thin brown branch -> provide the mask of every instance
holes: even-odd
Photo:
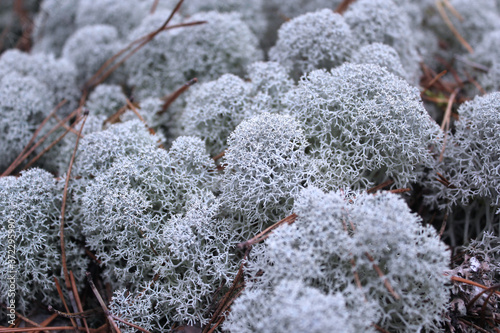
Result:
[[[102,309],[100,308],[83,311],[72,313],[64,312],[60,311],[49,305],[48,307],[48,311],[53,312],[54,312],[54,315],[66,318],[81,318],[81,319],[89,317],[99,312],[102,313]]]
[[[40,327],[46,328],[44,327],[46,327],[54,320],[59,316],[56,314],[54,314],[50,316],[46,319],[40,323]],[[45,329],[44,332],[46,331]],[[39,332],[38,330],[37,332]]]
[[[58,110],[66,103],[67,103],[67,100],[62,100],[61,102],[57,104],[55,108],[48,114],[42,122],[37,128],[33,134],[30,140],[23,150],[16,158],[11,165],[11,166],[15,164],[16,164],[16,168],[21,162],[20,161],[29,148],[33,143],[42,129],[51,117],[53,117]],[[11,173],[7,173],[9,169],[8,169],[1,176],[5,176]]]
[[[159,1],[160,0],[154,0],[153,4],[150,10],[150,14],[154,14],[157,8]]]
[[[390,283],[388,279],[383,273],[379,266],[374,262],[374,258],[367,252],[366,251],[365,255],[369,260],[371,262],[374,269],[382,280],[383,280],[384,285],[389,292],[396,300],[400,300],[400,296],[395,292]]]
[[[336,13],[342,14],[348,9],[349,5],[356,1],[354,0],[343,0],[337,7],[335,10]]]
[[[367,190],[367,193],[373,193],[384,188],[385,187],[392,185],[395,182],[391,179],[388,179],[388,180],[378,185]]]
[[[427,91],[438,81],[447,73],[447,70],[444,70],[438,74],[431,79],[431,80],[425,87],[421,94],[423,94]]]
[[[51,149],[58,143],[69,133],[70,129],[72,129],[80,122],[82,118],[79,118],[62,134],[48,146],[46,147],[38,154],[27,163],[23,168],[23,170],[25,170],[32,166],[33,164],[47,152]],[[82,136],[77,132],[78,137],[84,137]]]
[[[64,297],[64,295],[58,279],[54,275],[54,279],[56,286],[57,291],[65,309],[66,309],[67,312],[71,312],[69,310],[69,308]],[[77,326],[75,320],[72,318],[70,318],[70,320],[73,326],[73,330],[74,329],[79,326]]]
[[[411,191],[411,188],[399,188],[401,189],[397,189],[389,190],[388,192],[396,194],[399,193],[403,193]]]
[[[70,294],[72,294],[71,289],[71,282],[68,271],[66,259],[65,244],[64,235],[65,213],[66,207],[67,195],[71,173],[74,161],[78,147],[80,137],[88,115],[90,113],[86,110],[83,116],[83,121],[80,127],[79,134],[76,139],[75,146],[70,161],[66,177],[62,200],[61,214],[60,227],[60,235],[61,257],[62,265],[65,281],[66,286]]]
[[[249,240],[246,241],[238,244],[238,248],[243,249],[247,249],[251,248],[254,244],[258,243],[268,238],[272,231],[278,227],[286,223],[290,224],[294,223],[297,217],[298,216],[294,213],[277,222],[271,226],[267,228],[254,237]]]
[[[87,279],[92,290],[98,301],[114,331],[118,333],[122,333],[121,332],[113,318],[100,294],[95,286],[94,281],[93,283],[92,277],[90,272],[86,272]]]
[[[441,0],[436,0],[436,6],[438,11],[440,15],[443,19],[445,23],[458,40],[467,50],[470,54],[475,53],[473,49],[470,45],[460,34],[451,21],[446,12],[444,8],[443,3]],[[450,8],[448,5],[446,7]]]
[[[77,308],[79,312],[83,312],[83,306],[81,302],[77,288],[76,282],[72,271],[70,271],[69,274],[70,274],[71,284],[73,288],[73,292],[77,306]],[[91,333],[89,331],[89,328],[87,322],[85,318],[81,318],[83,319],[84,327],[86,328],[87,332],[87,333]]]
[[[7,176],[13,171],[39,146],[55,131],[59,128],[61,127],[62,123],[66,122],[78,113],[79,113],[80,109],[81,108],[78,108],[71,113],[58,123],[47,133],[30,148],[22,157],[18,159],[10,165],[8,169],[3,172],[1,176]]]
[[[197,78],[193,78],[187,82],[181,87],[171,94],[165,98],[165,102],[163,105],[161,110],[156,113],[158,114],[162,114],[167,111],[167,110],[172,103],[183,93],[187,90],[193,85],[198,82]]]
[[[139,326],[129,322],[114,315],[110,313],[109,315],[114,319],[123,323],[140,331],[146,333],[151,333],[151,332]]]
[[[441,239],[443,234],[444,234],[445,229],[446,229],[447,220],[448,216],[448,212],[446,212],[444,217],[443,220],[439,233],[439,238]]]
[[[448,103],[443,120],[442,124],[441,125],[441,130],[443,130],[445,134],[443,145],[440,155],[439,160],[439,162],[442,162],[444,157],[444,152],[446,147],[448,131],[449,131],[450,120],[453,103],[457,94],[460,88],[456,88],[453,92],[449,98]]]
[[[227,152],[223,151],[222,152],[218,154],[212,158],[215,162],[216,161],[223,157],[224,155],[225,157],[225,153]]]
[[[479,283],[463,278],[456,276],[450,276],[450,278],[452,281],[464,283],[477,287],[478,287],[485,290],[489,289],[489,287],[487,287]],[[495,291],[495,294],[500,296],[500,292],[499,291]]]

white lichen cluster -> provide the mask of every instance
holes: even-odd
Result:
[[[113,314],[152,332],[210,328],[217,332],[429,332],[451,327],[462,318],[449,305],[449,251],[431,225],[447,221],[441,238],[454,247],[475,238],[467,252],[492,268],[482,276],[494,281],[497,272],[498,246],[491,233],[499,230],[500,202],[500,24],[499,1],[361,0],[350,3],[343,1],[186,0],[163,29],[178,1],[126,0],[28,0],[0,5],[0,173],[4,173],[28,144],[42,122],[51,115],[33,142],[47,138],[0,181],[0,241],[6,244],[10,220],[15,220],[18,268],[18,310],[24,315],[47,304],[61,307],[52,278],[63,278],[59,229],[64,188],[68,180],[64,231],[67,262],[77,279],[80,292],[85,270],[92,270],[94,279],[109,285],[113,293],[108,305]],[[285,225],[264,236],[265,242],[255,244],[245,258],[237,246],[290,215]],[[6,250],[1,255],[0,304],[6,301]],[[442,15],[442,9],[474,52],[469,52]],[[440,128],[448,100],[453,92],[450,123]],[[21,22],[23,15],[32,20],[31,46]],[[486,326],[470,306],[467,319]],[[104,64],[117,67],[108,77],[100,77]],[[28,160],[47,149],[28,171]],[[236,288],[230,297],[224,297],[237,275]],[[120,322],[120,330],[131,333],[137,329]],[[239,295],[229,309],[220,304]],[[375,193],[380,188],[408,194]],[[217,307],[224,310],[211,322]],[[65,179],[74,154],[70,178]],[[244,268],[244,284],[237,273]]]

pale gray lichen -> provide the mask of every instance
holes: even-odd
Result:
[[[271,60],[278,62],[286,68],[290,73],[292,77],[296,80],[303,74],[307,73],[314,69],[324,68],[329,69],[339,65],[348,59],[356,43],[355,36],[347,24],[342,16],[328,9],[324,9],[315,12],[302,15],[283,24],[278,31],[278,39],[276,45],[270,50],[269,55]]]
[[[148,97],[161,97],[173,92],[187,82],[195,77],[202,82],[215,79],[225,73],[232,73],[243,77],[246,66],[262,57],[261,52],[258,48],[258,41],[249,28],[236,13],[226,13],[209,12],[198,13],[183,22],[204,21],[208,23],[194,26],[166,31],[158,35],[125,63],[129,76],[128,83],[135,88],[135,94],[139,100]],[[132,41],[149,33],[156,28],[160,27],[170,11],[164,12],[159,11],[153,15],[146,17],[141,24],[131,34]]]
[[[62,268],[59,229],[62,191],[52,175],[42,169],[32,169],[22,173],[19,178],[12,176],[0,178],[0,240],[4,247],[0,257],[1,261],[0,278],[0,301],[6,305],[9,286],[9,276],[14,276],[16,300],[15,306],[17,311],[25,314],[33,308],[33,304],[37,301],[41,301],[45,306],[49,305],[60,306],[60,298],[54,285],[54,277],[62,278]],[[83,258],[84,249],[76,244],[73,236],[78,234],[74,224],[67,224],[65,229],[66,235],[66,257],[68,268],[74,271],[78,280],[83,275],[89,261]],[[14,258],[13,265],[10,260]],[[6,247],[12,244],[16,246]]]
[[[460,204],[466,206],[476,199],[483,199],[497,209],[500,205],[500,92],[496,92],[481,96],[476,96],[473,100],[463,103],[458,110],[460,117],[455,123],[455,134],[450,134],[444,151],[443,160],[434,169],[450,182],[450,186],[446,187],[434,181],[430,183],[435,191],[427,197],[429,202],[437,203],[443,208],[456,204]]]
[[[220,179],[221,185],[221,200],[225,215],[231,217],[234,221],[234,227],[244,240],[261,231],[266,227],[291,213],[294,198],[308,180],[308,159],[305,153],[307,143],[302,128],[296,120],[289,116],[264,113],[241,123],[230,136],[228,140],[228,148],[223,160],[224,172]]]
[[[291,90],[284,98],[291,114],[296,116],[301,122],[310,145],[308,152],[314,158],[317,176],[316,185],[329,189],[349,187],[356,189],[365,188],[391,177],[396,187],[406,187],[420,179],[424,168],[433,166],[433,158],[429,150],[430,147],[439,143],[442,136],[440,129],[427,113],[423,106],[418,89],[411,86],[404,80],[395,76],[379,66],[368,64],[359,65],[347,63],[334,69],[329,73],[323,70],[314,71],[302,78],[297,87]]]
[[[404,68],[407,73],[406,77],[412,82],[418,83],[420,72],[420,58],[417,49],[416,40],[408,37],[413,35],[410,18],[402,5],[401,7],[392,0],[359,0],[350,5],[344,15],[346,21],[349,25],[360,46],[373,43],[381,43],[386,44],[394,48],[399,55]]]
[[[78,73],[77,80],[78,84],[82,86],[95,74],[106,61],[119,51],[122,46],[121,42],[118,38],[118,33],[115,27],[108,25],[90,25],[79,29],[69,37],[64,45],[62,52],[62,57],[70,61],[75,64]],[[112,74],[110,80],[116,82],[124,81],[122,70],[119,69]]]
[[[372,195],[361,192],[335,192],[325,193],[315,188],[309,188],[302,191],[295,203],[294,210],[298,217],[294,224],[282,226],[273,232],[255,256],[247,262],[248,285],[245,292],[250,293],[254,290],[267,290],[278,287],[281,281],[298,281],[325,294],[341,293],[345,295],[356,289],[366,298],[375,314],[367,318],[358,316],[356,325],[370,325],[364,319],[372,320],[385,330],[396,332],[420,332],[426,330],[436,330],[448,303],[448,278],[443,274],[449,265],[449,254],[433,227],[423,227],[420,218],[411,212],[405,202],[395,194],[387,193]],[[241,303],[237,307],[238,312],[232,316],[233,320],[245,320],[259,310]],[[378,266],[383,277],[373,268],[374,263]],[[384,280],[393,288],[393,292],[389,291]],[[278,321],[286,318],[275,317]]]

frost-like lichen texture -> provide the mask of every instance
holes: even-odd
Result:
[[[349,27],[342,16],[328,9],[324,9],[316,12],[304,14],[285,23],[281,27],[278,32],[278,39],[276,45],[271,49],[269,54],[271,60],[278,62],[287,68],[293,78],[297,80],[301,75],[315,69],[323,68],[328,69],[342,64],[350,55],[355,44],[354,36]]]
[[[400,58],[396,51],[390,46],[385,44],[377,43],[369,44],[362,47],[353,54],[350,59],[350,62],[357,64],[372,64],[377,65],[386,69],[390,72],[400,77],[405,78],[407,77],[407,72],[406,74],[401,63]]]
[[[227,138],[240,122],[249,116],[248,109],[250,85],[235,75],[230,74],[226,74],[214,81],[208,82],[193,88],[192,92],[187,99],[186,107],[180,118],[179,123],[183,128],[182,135],[194,135],[199,137],[204,140],[211,155],[215,156],[223,151],[227,146]]]
[[[258,48],[258,40],[236,13],[228,13],[208,12],[198,13],[188,18],[185,22],[204,21],[207,23],[190,27],[170,30],[162,33],[157,36],[127,61],[127,66],[129,77],[128,83],[135,88],[135,95],[140,99],[153,96],[160,97],[169,94],[188,81],[196,77],[202,82],[215,79],[226,72],[241,76],[244,75],[246,66],[262,57],[261,52]],[[150,33],[152,29],[160,27],[170,12],[160,12],[145,18],[139,27],[130,34],[132,40]]]
[[[90,25],[79,29],[69,37],[64,45],[62,53],[63,58],[67,59],[74,63],[78,71],[77,82],[81,86],[96,73],[103,64],[116,53],[121,49],[121,44],[118,38],[118,33],[115,27],[108,25]],[[112,79],[119,82],[120,80],[120,70],[113,73]]]
[[[490,68],[489,72],[498,73],[498,69],[496,69],[500,63],[500,29],[499,29],[485,33],[483,40],[475,48],[473,54],[468,56],[472,60]],[[485,87],[491,91],[497,91],[498,89],[491,90],[491,86]],[[500,82],[497,78],[496,83]]]
[[[242,19],[259,38],[263,36],[266,31],[267,23],[263,6],[265,1],[261,0],[246,1],[236,0],[191,0],[184,3],[180,10],[183,15],[190,16],[196,13],[201,12],[216,11],[222,13],[228,13],[232,12],[240,14]],[[174,8],[178,1],[174,0],[169,0],[164,3],[171,8]]]
[[[159,147],[158,137],[151,135],[145,125],[138,120],[132,120],[121,124],[111,125],[107,130],[94,133],[85,136],[80,142],[77,156],[75,161],[74,174],[85,177],[96,176],[110,168],[114,161],[131,156],[145,155],[155,148]]]
[[[285,67],[276,62],[268,61],[270,62],[255,62],[248,67],[248,79],[250,80],[251,88],[252,104],[250,107],[254,109],[257,114],[264,111],[272,113],[278,113],[282,111],[284,107],[281,100],[283,95],[287,92],[294,86],[294,82],[289,76]]]
[[[76,26],[75,22],[77,6],[76,1],[56,0],[43,0],[40,5],[39,13],[35,17],[33,25],[33,40],[34,44],[32,50],[35,53],[52,53],[59,58],[61,54],[63,46],[67,38],[76,30]]]
[[[75,21],[78,28],[93,25],[110,25],[116,28],[120,37],[124,37],[147,15],[150,4],[146,1],[142,0],[122,0],[118,1],[114,0],[101,0],[97,1],[91,0],[78,0]]]
[[[291,90],[285,97],[285,101],[292,113],[302,122],[310,147],[309,152],[315,160],[317,176],[316,185],[333,190],[340,187],[363,188],[385,180],[386,177],[392,178],[397,186],[404,187],[418,180],[425,166],[431,166],[433,162],[429,148],[438,143],[441,136],[440,130],[427,113],[423,106],[418,89],[411,86],[404,80],[390,73],[378,66],[369,64],[359,65],[348,63],[334,69],[329,73],[323,70],[314,71],[302,78],[297,87]]]
[[[294,210],[298,217],[294,224],[282,226],[271,235],[257,254],[247,263],[250,284],[243,294],[258,290],[274,288],[283,280],[298,281],[325,294],[343,293],[347,297],[355,288],[368,301],[375,314],[366,318],[358,316],[358,325],[369,325],[366,321],[372,320],[384,329],[393,332],[420,332],[424,330],[435,330],[447,305],[449,289],[446,285],[448,278],[443,274],[448,268],[450,255],[432,227],[424,227],[419,217],[412,213],[404,201],[395,194],[387,193],[372,195],[360,192],[345,194],[341,192],[324,193],[317,188],[309,188],[302,191],[295,203]],[[245,310],[231,315],[233,320],[246,320],[256,309],[247,306]],[[241,302],[238,310],[246,306]],[[380,271],[373,267],[375,263]]]
[[[420,58],[417,51],[417,46],[414,39],[407,37],[412,35],[411,21],[406,11],[392,0],[359,0],[350,5],[344,16],[360,46],[373,43],[382,43],[393,47],[399,55],[404,68],[408,72],[407,77],[413,82],[418,82],[419,76],[419,64]]]
[[[458,110],[460,117],[455,124],[455,134],[450,136],[445,148],[443,162],[436,167],[436,171],[440,172],[450,182],[450,186],[446,187],[434,182],[438,191],[428,199],[437,200],[445,198],[448,205],[459,203],[466,205],[476,198],[482,198],[495,207],[500,207],[500,180],[499,176],[500,164],[500,92],[495,92],[482,96],[477,96],[471,101],[463,103]]]
[[[349,300],[341,293],[332,293],[326,294],[317,288],[311,287],[299,280],[283,280],[274,288],[270,290],[264,289],[252,289],[245,291],[235,302],[223,327],[230,332],[247,333],[286,333],[290,332],[303,333],[319,333],[335,331],[345,333],[376,332],[370,325],[374,313],[370,308],[370,303],[364,302],[362,293],[355,293],[354,297],[358,297],[357,301]]]
[[[203,192],[189,200],[185,214],[180,214],[162,224],[156,236],[154,246],[157,252],[152,262],[158,279],[138,291],[127,295],[125,291],[116,292],[111,305],[111,310],[121,317],[153,331],[159,331],[176,323],[195,325],[205,325],[214,309],[209,308],[217,288],[227,287],[237,271],[237,263],[232,253],[236,242],[234,235],[231,230],[229,221],[218,218],[219,203],[212,193]],[[123,327],[126,332],[135,332],[129,328]]]
[[[224,172],[221,178],[221,201],[226,214],[234,218],[234,227],[241,235],[243,239],[259,232],[268,225],[278,221],[290,213],[293,205],[293,199],[308,180],[308,160],[305,154],[307,143],[300,125],[296,120],[289,116],[270,114],[264,113],[240,124],[228,139],[228,149],[223,159]]]
[[[449,2],[453,11],[446,10],[448,20],[451,22],[458,33],[467,43],[474,47],[483,40],[488,40],[486,37],[489,32],[500,28],[500,14],[498,1],[494,0],[477,0],[473,2],[466,0],[450,0]],[[429,20],[429,24],[438,36],[446,42],[451,50],[458,52],[465,52],[466,50],[463,44],[456,37],[445,21],[440,15],[437,14]]]
[[[24,313],[30,310],[35,301],[40,301],[46,305],[58,305],[60,300],[54,285],[54,276],[61,278],[62,274],[59,235],[60,207],[60,193],[56,181],[50,173],[40,169],[32,169],[22,173],[19,178],[12,176],[0,178],[0,240],[3,250],[0,256],[0,302],[7,304],[10,276],[14,277],[16,300],[16,310]],[[66,251],[68,267],[74,271],[77,277],[82,276],[87,265],[87,261],[83,259],[83,249],[73,243],[68,236],[66,240],[67,246]],[[75,230],[70,226],[65,231],[70,233]],[[16,245],[11,247],[7,245]]]
[[[99,84],[95,89],[90,95],[86,103],[86,106],[89,111],[91,115],[103,115],[109,117],[117,112],[121,108],[125,106],[127,98],[123,91],[121,87],[117,85],[107,84]]]
[[[74,65],[69,61],[65,59],[56,59],[52,54],[30,54],[14,49],[5,52],[1,55],[0,62],[0,78],[13,72],[23,76],[34,78],[45,85],[49,91],[43,97],[54,106],[66,99],[67,103],[60,108],[58,112],[60,114],[70,113],[77,104],[80,94],[76,84],[77,71]]]
[[[29,141],[38,125],[51,110],[52,106],[46,97],[49,92],[45,85],[31,77],[22,77],[16,73],[12,73],[1,77],[0,82],[0,144],[2,147],[0,151],[0,171],[5,170],[22,151]]]
[[[153,267],[148,264],[157,255],[154,240],[161,226],[169,219],[176,215],[185,212],[185,206],[189,198],[212,184],[212,175],[215,165],[206,154],[203,143],[199,140],[183,138],[173,144],[174,149],[171,154],[155,145],[156,136],[147,137],[148,133],[144,126],[140,127],[140,123],[129,122],[119,126],[115,126],[105,131],[92,134],[85,137],[87,149],[80,163],[97,156],[92,152],[97,152],[104,156],[105,161],[97,165],[88,165],[98,172],[90,174],[97,176],[86,184],[78,200],[82,217],[83,230],[89,247],[94,251],[105,267],[107,281],[117,281],[121,287],[153,278]],[[92,148],[101,144],[106,137],[117,138],[122,147],[107,146]],[[196,161],[201,164],[193,165]]]
[[[273,0],[269,0],[270,4],[276,8],[278,12],[278,15],[283,15],[289,18],[293,18],[302,14],[315,11],[320,9],[327,8],[334,10],[341,4],[342,0],[291,0],[287,1]]]

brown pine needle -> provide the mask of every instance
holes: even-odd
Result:
[[[267,239],[274,229],[286,223],[290,224],[294,223],[297,217],[298,216],[294,213],[277,222],[263,231],[251,239],[244,242],[237,244],[238,248],[243,249],[247,249],[251,248],[251,246],[264,240]]]
[[[373,193],[385,187],[392,185],[395,182],[391,179],[388,179],[388,180],[378,185],[367,190],[367,193]]]
[[[151,333],[151,332],[139,326],[129,322],[114,315],[110,313],[109,315],[114,319],[123,323],[140,331],[146,333]]]
[[[369,260],[372,264],[374,269],[382,280],[383,280],[384,285],[389,292],[396,300],[400,300],[400,296],[395,292],[390,283],[388,279],[383,273],[379,266],[378,265],[374,263],[374,259],[370,254],[366,252],[365,255]]]
[[[389,190],[388,192],[396,194],[399,193],[403,193],[411,191],[411,189],[409,188],[399,188],[401,189],[397,189]]]
[[[75,126],[80,122],[81,118],[77,120],[71,125],[72,126],[67,128],[65,132],[62,134],[41,152],[38,154],[27,163],[23,168],[23,170],[25,170],[29,168],[40,158],[48,151],[51,149],[58,143],[69,133],[70,129],[74,129]],[[80,135],[79,135],[78,131],[77,133],[80,137],[84,137]]]
[[[154,14],[156,10],[157,6],[159,2],[159,0],[154,0],[154,2],[150,10],[150,14]]]
[[[481,92],[481,95],[485,95],[487,93],[479,83],[466,71],[464,71],[466,76],[467,76],[468,81],[470,81],[476,88],[477,89]]]
[[[445,23],[461,44],[466,48],[469,53],[474,53],[473,49],[467,41],[462,37],[449,18],[444,8],[442,0],[436,0],[436,6],[438,11],[440,15],[443,19]],[[450,9],[451,4],[448,5],[446,6]]]
[[[87,279],[92,290],[98,301],[106,316],[108,320],[115,332],[120,333],[122,333],[121,332],[113,318],[110,313],[104,301],[98,291],[92,279],[91,273],[90,272],[86,272]]]
[[[43,326],[42,325],[35,322],[31,320],[30,319],[25,317],[21,314],[16,311],[15,312],[16,317],[29,324],[38,328],[43,328]],[[44,330],[43,330],[43,332],[49,332]],[[2,332],[2,329],[0,329],[0,332]]]
[[[439,238],[441,239],[443,234],[444,234],[445,229],[446,229],[447,220],[448,216],[448,212],[446,212],[444,217],[443,220],[439,233]]]
[[[489,287],[487,287],[479,283],[463,278],[456,276],[450,276],[450,278],[452,281],[464,283],[477,287],[478,287],[485,290],[489,289]],[[495,294],[500,296],[500,291],[495,291]]]
[[[15,328],[4,328],[0,329],[0,333],[16,333],[31,332],[35,332],[40,331],[40,327],[29,327],[31,328],[23,327],[19,327]],[[74,330],[85,331],[85,328],[81,327],[63,326],[59,326],[57,327],[46,327],[45,326],[44,331],[61,331]],[[94,332],[92,329],[90,333]]]
[[[224,155],[225,157],[225,151],[222,151],[222,152],[218,154],[212,158],[215,162],[216,161],[223,157]]]
[[[238,288],[244,288],[244,270],[245,262],[251,249],[252,248],[248,247],[245,252],[242,262],[230,288],[224,296],[219,303],[217,308],[209,322],[205,326],[202,333],[206,333],[211,332],[211,326],[215,321],[219,325],[220,320],[226,308],[226,304],[231,304],[234,300],[240,293],[243,289],[239,290],[236,294],[236,296],[232,296]]]
[[[88,115],[88,109],[84,113],[82,125],[80,127],[79,134],[76,139],[75,145],[66,176],[64,189],[63,194],[61,211],[60,232],[61,258],[66,287],[71,295],[71,283],[68,271],[66,259],[65,245],[64,236],[65,212],[66,207],[67,195],[72,168],[78,147],[80,137]]]
[[[421,94],[423,94],[427,91],[439,80],[447,73],[447,70],[444,70],[438,74],[428,83],[424,89]]]
[[[457,94],[460,88],[456,88],[453,92],[449,98],[448,103],[443,120],[442,124],[441,125],[441,130],[443,130],[445,134],[443,145],[440,155],[439,160],[439,162],[442,162],[444,158],[444,152],[446,147],[448,131],[449,131],[450,120],[453,103]]]
[[[71,113],[62,120],[57,124],[46,134],[20,158],[16,161],[11,164],[8,169],[3,172],[1,176],[7,176],[13,171],[39,146],[55,131],[62,126],[62,124],[68,121],[80,111],[79,107]]]
[[[127,97],[126,99],[126,103],[127,105],[134,113],[139,119],[141,122],[147,125],[145,120],[144,119],[140,114],[137,109],[133,104]]]
[[[168,26],[173,17],[179,10],[184,0],[180,0],[170,14],[166,21],[159,28],[152,32],[131,42],[130,44],[107,60],[91,78],[84,85],[86,91],[102,82],[118,68],[122,64],[146,44],[153,39],[161,32],[165,30],[202,24],[206,23],[206,21],[200,21],[184,23]],[[117,59],[118,61],[114,63]]]
[[[162,114],[167,111],[168,107],[183,93],[191,86],[198,82],[197,78],[193,78],[187,82],[173,93],[172,94],[165,98],[165,102],[161,110],[156,114]]]
[[[127,110],[127,105],[124,105],[117,111],[112,115],[107,118],[104,122],[104,123],[108,123],[113,124],[119,122],[120,119],[119,119],[122,114]]]
[[[54,275],[54,279],[56,286],[57,291],[62,302],[64,307],[69,314],[69,311],[70,313],[69,308],[64,297],[64,295],[58,279]],[[69,318],[73,326],[73,330],[74,329],[77,327],[78,327],[74,319],[73,318]]]
[[[22,161],[20,161],[21,159],[26,153],[37,137],[42,128],[43,128],[50,118],[54,116],[57,111],[66,103],[67,103],[67,100],[64,100],[59,103],[56,106],[45,118],[35,131],[27,145],[24,147],[23,151],[19,154],[11,165],[1,176],[5,176],[11,173],[7,171],[15,164],[16,168]]]
[[[77,308],[79,312],[83,312],[84,311],[83,308],[79,295],[77,288],[75,279],[72,271],[70,271],[69,274],[70,274],[71,284],[73,288],[73,295],[74,295],[77,306]],[[81,318],[83,319],[84,326],[86,329],[87,333],[91,333],[89,331],[89,328],[87,322],[85,318]]]
[[[335,13],[342,14],[346,11],[351,3],[355,2],[355,0],[343,0],[337,7],[335,10]]]
[[[54,320],[59,316],[56,314],[54,314],[52,315],[40,323],[40,327],[41,327],[45,328],[47,326]],[[46,332],[46,330],[43,331]]]

